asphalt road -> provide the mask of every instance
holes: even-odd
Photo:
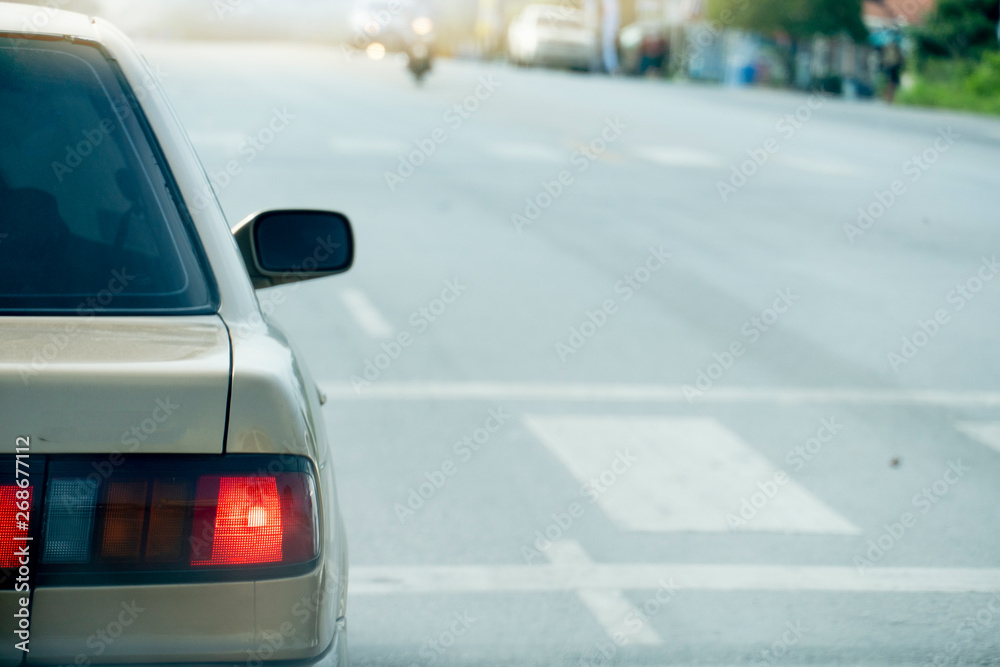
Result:
[[[359,259],[350,274],[260,296],[301,347],[323,389],[351,551],[350,646],[356,665],[1000,664],[1000,358],[998,354],[1000,121],[761,90],[747,91],[443,61],[420,89],[392,57],[377,63],[318,46],[146,44],[232,223],[262,207],[318,207],[344,211],[355,223]]]

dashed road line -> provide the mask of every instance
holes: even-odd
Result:
[[[806,172],[827,176],[842,176],[855,177],[861,175],[861,170],[854,165],[834,160],[815,158],[808,158],[793,156],[785,156],[775,160],[778,164]]]
[[[635,155],[647,161],[663,166],[671,167],[702,168],[721,168],[726,165],[725,161],[720,157],[714,154],[699,150],[673,147],[646,147],[634,151]]]
[[[341,297],[347,308],[362,329],[372,338],[383,339],[391,338],[393,334],[393,329],[364,293],[358,289],[348,288],[341,291]]]
[[[542,144],[523,142],[511,142],[509,143],[492,143],[484,145],[485,150],[493,156],[504,160],[556,164],[567,162],[567,156],[554,148]]]

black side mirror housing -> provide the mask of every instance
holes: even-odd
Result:
[[[342,273],[352,266],[354,254],[353,234],[349,220],[341,213],[313,210],[274,210],[255,213],[242,221],[232,230],[253,285],[258,289]]]

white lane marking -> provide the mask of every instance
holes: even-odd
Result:
[[[1000,407],[1000,392],[922,391],[866,389],[860,388],[826,388],[715,387],[690,402],[681,386],[605,384],[492,383],[488,382],[431,382],[427,383],[381,383],[358,394],[348,383],[323,383],[323,388],[332,397],[343,399],[378,400],[533,401],[690,403],[768,403],[789,405],[810,404],[837,404],[957,407],[967,406],[986,407]]]
[[[1000,422],[957,422],[955,426],[960,431],[971,438],[999,452],[1000,452]]]
[[[646,160],[663,166],[678,167],[720,168],[725,166],[725,161],[719,156],[699,150],[670,147],[646,147],[634,150],[637,156]]]
[[[374,338],[384,339],[391,338],[393,334],[392,328],[377,309],[362,291],[348,287],[342,291],[341,296],[344,303],[361,328],[370,336]]]
[[[792,156],[781,156],[775,160],[780,164],[804,171],[821,175],[834,176],[858,176],[860,173],[860,169],[853,165],[832,160],[815,158],[807,158]]]
[[[625,618],[636,612],[636,607],[626,599],[621,590],[605,589],[583,589],[576,591],[579,598],[605,630],[609,638],[613,638],[617,635],[627,637],[629,642],[644,645],[657,645],[662,643],[661,637],[645,622],[637,631],[625,626]],[[579,543],[571,540],[553,542],[546,552],[548,558],[554,565],[581,566],[594,564]]]
[[[375,136],[338,136],[330,139],[330,145],[336,153],[348,155],[396,156],[411,148],[406,142],[397,139]]]
[[[494,156],[505,160],[550,163],[561,163],[567,161],[567,156],[552,147],[540,144],[521,142],[510,142],[508,143],[490,143],[485,146],[486,151]]]
[[[912,593],[1000,593],[1000,569],[974,568],[868,568],[862,573],[853,567],[741,565],[711,565],[656,563],[649,564],[624,564],[445,566],[351,566],[351,594],[461,593],[528,592],[594,590],[654,590],[661,580],[672,581],[676,590],[727,591],[807,591]]]
[[[779,471],[738,436],[713,419],[621,416],[524,416],[525,424],[580,483],[595,491],[600,508],[622,530],[656,532],[732,532],[736,527],[742,532],[765,532],[852,535],[861,531],[786,475],[778,476]]]

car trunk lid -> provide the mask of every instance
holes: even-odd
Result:
[[[206,316],[108,317],[0,317],[0,401],[5,417],[0,426],[0,444],[12,448],[17,437],[30,436],[32,454],[125,453],[223,453],[231,370],[230,342],[227,329],[219,316]]]

